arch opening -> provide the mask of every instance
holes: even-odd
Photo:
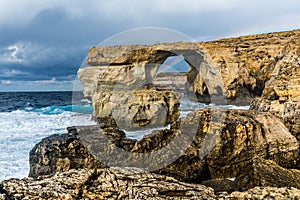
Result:
[[[200,70],[200,66],[204,59],[193,60],[194,52],[186,51],[182,52],[174,53],[166,58],[162,64],[158,67],[152,81],[152,85],[158,90],[164,90],[169,89],[178,92],[184,93],[185,98],[196,103],[211,103],[211,99],[210,95],[209,90],[202,75]]]
[[[153,86],[158,90],[165,90],[169,89],[178,92],[185,92],[186,88],[187,76],[187,71],[188,73],[190,67],[189,65],[182,56],[169,56],[157,69],[157,70],[152,82]]]

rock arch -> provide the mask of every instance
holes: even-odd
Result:
[[[108,47],[94,47],[89,52],[89,56],[86,62],[89,66],[79,70],[78,75],[83,84],[84,91],[84,95],[92,99],[93,103],[94,111],[93,115],[96,120],[114,125],[127,130],[137,129],[143,127],[163,126],[172,123],[177,120],[180,114],[178,109],[182,95],[169,89],[163,90],[157,90],[153,85],[153,81],[161,64],[171,56],[181,56],[190,67],[187,73],[187,80],[190,86],[186,88],[187,95],[193,100],[200,100],[203,102],[211,102],[211,100],[216,103],[223,100],[224,104],[222,79],[216,67],[212,65],[203,51],[196,47],[189,49],[180,43],[180,45],[171,46],[165,45],[143,46],[145,45],[131,45]],[[201,87],[197,84],[202,81]]]
[[[94,47],[89,52],[89,56],[86,62],[89,66],[85,68],[81,68],[78,73],[79,77],[83,84],[85,96],[90,97],[96,92],[116,89],[116,87],[122,90],[127,88],[136,89],[140,86],[144,85],[148,85],[152,83],[159,67],[168,58],[172,56],[181,56],[184,58],[185,62],[189,64],[190,68],[187,74],[187,79],[191,86],[188,92],[191,94],[196,94],[197,99],[193,98],[193,95],[189,95],[193,100],[203,102],[210,102],[211,96],[209,95],[222,95],[224,91],[223,87],[222,78],[218,70],[205,54],[203,50],[191,43],[179,43],[176,45],[170,45],[166,44],[149,46],[145,45],[130,45],[107,47]]]

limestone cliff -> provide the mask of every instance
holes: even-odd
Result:
[[[87,66],[78,70],[78,77],[83,85],[84,96],[92,99],[94,108],[94,118],[117,124],[116,120],[125,129],[134,129],[147,126],[165,125],[174,122],[178,116],[178,108],[181,96],[177,92],[185,92],[190,99],[202,102],[224,103],[248,105],[253,98],[262,96],[263,99],[285,101],[290,97],[294,98],[288,103],[281,103],[281,112],[273,111],[284,120],[286,125],[293,134],[299,138],[299,100],[300,30],[293,31],[256,35],[225,39],[209,42],[183,42],[147,45],[99,46],[91,48],[86,61]],[[178,74],[173,74],[177,81],[167,81],[157,74],[159,67],[169,56],[182,56],[190,67],[185,76],[179,78]],[[273,110],[265,108],[258,108],[262,99],[252,103],[252,108],[262,111]],[[171,98],[164,98],[163,102],[158,103],[156,99],[160,99],[167,96]],[[124,112],[120,113],[120,104]],[[282,113],[287,109],[292,111]],[[156,118],[158,113],[162,118]],[[123,95],[129,93],[133,95]],[[151,98],[148,97],[151,92]],[[262,105],[259,107],[267,107]]]
[[[281,118],[292,134],[300,141],[300,44],[293,40],[284,50],[282,57],[282,59],[278,61],[272,73],[272,77],[267,81],[261,97],[255,98],[251,103],[251,109],[272,113],[277,116]]]
[[[221,87],[229,103],[242,104],[248,104],[253,97],[261,95],[266,83],[271,77],[276,66],[292,54],[297,63],[299,51],[300,37],[300,30],[294,31],[284,32],[256,35],[225,39],[210,42],[190,43],[181,42],[149,45],[100,46],[91,48],[88,55],[87,63],[89,67],[80,69],[78,74],[80,79],[83,83],[86,96],[91,96],[97,90],[109,89],[116,84],[127,83],[141,85],[147,83],[151,83],[159,67],[168,57],[176,55],[183,57],[190,66],[187,79],[192,86],[186,90],[195,92],[200,101],[210,101],[205,97],[219,92],[217,86]],[[210,65],[206,70],[204,66],[205,63]],[[215,79],[217,77],[222,78],[221,82]],[[214,76],[210,73],[220,73]]]

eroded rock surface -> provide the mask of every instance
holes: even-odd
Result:
[[[296,70],[299,69],[299,59],[297,56],[299,53],[300,30],[293,31],[247,36],[225,39],[210,42],[196,43],[186,43],[182,42],[148,45],[101,46],[91,48],[88,55],[87,63],[90,67],[82,68],[78,71],[79,79],[83,82],[85,95],[92,97],[93,93],[100,90],[111,90],[116,84],[125,87],[150,84],[153,80],[159,67],[168,57],[177,55],[183,57],[190,66],[187,76],[187,80],[191,86],[185,89],[194,93],[198,100],[205,102],[211,101],[211,95],[218,94],[223,91],[227,99],[228,103],[239,104],[249,104],[252,98],[261,95],[266,83],[272,76],[277,67],[289,57],[295,58]]]
[[[238,175],[235,181],[236,184],[242,187],[243,190],[245,191],[252,188],[256,186],[271,187],[279,187],[277,188],[285,187],[292,187],[300,189],[300,171],[295,169],[286,169],[277,165],[275,162],[268,160],[263,159],[259,157],[255,157],[252,161],[248,166],[243,169],[242,173]]]
[[[254,99],[251,103],[251,109],[272,113],[277,116],[281,118],[286,126],[295,137],[300,141],[300,44],[291,43],[285,50],[285,52],[281,61],[277,63],[275,68],[272,74],[272,78],[267,82],[264,90],[261,97]]]
[[[123,199],[127,200],[136,199],[194,199],[203,199],[207,200],[212,199],[225,199],[231,200],[258,199],[300,199],[300,190],[292,187],[284,187],[280,188],[274,187],[258,187],[242,192],[234,192],[230,194],[224,192],[216,196],[213,189],[204,185],[184,183],[170,177],[146,172],[140,169],[132,168],[107,168],[105,169],[73,169],[66,172],[57,173],[53,176],[44,176],[37,179],[30,178],[18,179],[12,179],[0,182],[0,200],[20,200],[63,199],[67,200],[78,199]]]
[[[50,177],[45,176],[38,179],[27,178],[23,179],[13,179],[1,182],[2,189],[6,194],[3,193],[0,198],[4,200],[11,199],[19,200],[28,199],[32,200],[37,199],[63,199],[67,200],[76,199],[151,199],[206,199],[216,199],[213,190],[202,185],[190,184],[181,182],[173,178],[146,172],[140,169],[130,168],[108,168],[106,169],[100,169],[90,170],[86,169],[74,170],[70,170],[66,172],[56,174]]]
[[[284,167],[292,167],[298,155],[297,151],[298,147],[297,140],[289,132],[278,118],[270,114],[248,111],[208,109],[200,109],[177,121],[170,129],[156,131],[139,141],[126,138],[124,132],[112,127],[98,126],[77,127],[69,129],[70,133],[60,136],[52,136],[45,139],[32,150],[30,156],[31,176],[36,177],[40,175],[51,174],[73,168],[108,166],[123,167],[136,167],[148,169],[157,173],[169,175],[181,180],[198,183],[205,180],[231,178],[240,173],[252,160],[256,156],[272,160]],[[102,165],[98,165],[99,160]]]
[[[165,126],[177,120],[180,114],[178,108],[180,104],[181,94],[166,90],[165,91],[149,90],[138,90],[134,91],[104,92],[94,94],[93,99],[94,115],[96,119],[100,123],[104,122],[109,125],[114,125],[118,127],[126,130],[130,130],[139,129],[145,127]]]
[[[234,110],[226,111],[211,109],[201,109],[191,113],[185,118],[181,118],[177,124],[173,126],[174,129],[178,128],[183,135],[191,135],[191,130],[196,128],[197,132],[191,145],[183,156],[170,165],[160,170],[160,172],[169,174],[178,178],[184,177],[188,177],[193,181],[209,179],[226,178],[231,178],[236,176],[243,168],[247,166],[251,159],[257,155],[264,158],[272,160],[284,167],[292,167],[297,157],[297,141],[289,132],[280,120],[271,114],[262,113],[251,111],[244,111]]]
[[[232,194],[223,196],[224,197],[219,196],[218,199],[242,200],[266,200],[264,199],[286,200],[288,199],[295,200],[300,198],[300,190],[292,187],[284,187],[280,188],[274,187],[256,187],[254,188],[249,190],[245,192],[233,192]]]

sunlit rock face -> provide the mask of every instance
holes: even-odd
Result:
[[[178,78],[168,86],[174,92],[174,88],[186,92],[191,100],[209,103],[218,103],[218,100],[213,98],[216,96],[225,96],[225,100],[219,103],[228,103],[238,105],[249,105],[251,100],[262,95],[264,99],[275,99],[280,97],[281,102],[289,96],[294,98],[293,102],[298,101],[299,91],[299,52],[300,30],[295,31],[248,36],[236,38],[225,39],[209,42],[184,42],[144,45],[100,46],[94,47],[89,50],[88,57],[86,61],[87,67],[81,68],[78,72],[78,78],[82,83],[85,96],[92,99],[95,106],[100,105],[104,106],[104,102],[99,103],[99,93],[104,93],[108,94],[129,91],[144,90],[145,95],[150,88],[150,92],[154,89],[162,91],[169,89],[161,86],[164,84],[169,85],[166,81],[170,75],[161,75],[157,74],[160,65],[166,61],[170,56],[181,56],[190,67],[188,71],[181,76],[184,78],[179,78],[178,73],[173,76]],[[168,111],[176,109],[172,105],[167,103],[170,107],[164,109]],[[295,127],[288,122],[287,126],[293,126],[292,131],[298,131],[299,127]],[[156,94],[161,96],[163,92],[153,92],[152,97]],[[93,117],[104,117],[99,115],[99,112],[95,112]],[[116,105],[124,103],[122,99]],[[292,116],[298,115],[296,111]],[[111,117],[107,111],[107,117]],[[167,112],[167,116],[173,114]],[[95,107],[95,111],[100,109]],[[127,109],[130,110],[129,104]],[[274,84],[278,86],[273,87]]]
[[[251,103],[251,109],[272,113],[282,119],[284,123],[292,134],[300,141],[300,44],[292,44],[286,48],[281,60],[277,63],[271,77],[266,84],[261,97],[255,98]]]
[[[34,178],[5,181],[0,184],[0,199],[12,196],[31,198],[42,194],[41,199],[55,195],[62,198],[128,198],[139,197],[143,199],[150,197],[157,199],[173,198],[218,199],[263,199],[277,196],[283,199],[294,199],[300,197],[299,182],[300,170],[299,147],[299,108],[300,30],[227,39],[204,43],[174,43],[147,45],[102,46],[91,48],[86,62],[88,66],[79,70],[78,76],[83,85],[84,96],[92,100],[94,111],[93,116],[99,125],[68,128],[68,133],[50,136],[44,139],[35,146],[30,153],[30,176]],[[187,116],[179,118],[178,108],[184,91],[191,100],[203,102],[216,102],[218,96],[225,96],[225,103],[252,105],[250,110],[230,110],[215,108],[204,108],[191,111]],[[181,55],[189,65],[187,72],[170,74],[166,73],[157,74],[159,67],[169,56]],[[134,130],[145,127],[152,127],[171,124],[170,128],[152,131],[144,129],[148,133],[140,140],[127,138],[124,130]],[[208,189],[200,184],[207,184],[215,190]],[[242,188],[245,192],[233,192]],[[226,178],[236,178],[230,182]],[[56,191],[55,188],[68,189]],[[232,192],[232,194],[222,193],[224,191]],[[43,192],[36,188],[44,188]]]

